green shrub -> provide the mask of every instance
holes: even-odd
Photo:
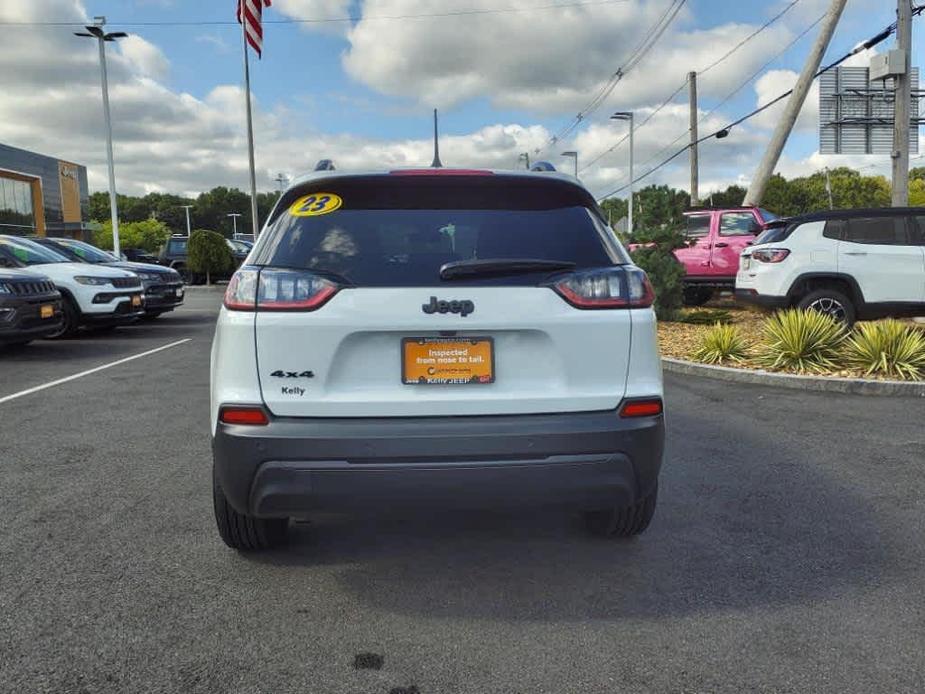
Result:
[[[150,219],[137,222],[123,222],[119,224],[121,248],[141,248],[153,253],[157,253],[171,235],[170,229],[163,223],[157,220]],[[107,220],[93,234],[93,244],[107,250],[113,250],[112,227],[111,220]]]
[[[695,360],[710,364],[722,364],[726,362],[742,362],[748,355],[748,344],[735,326],[717,323],[703,336],[700,347],[691,355]]]
[[[696,325],[723,324],[727,324],[733,321],[732,315],[730,311],[721,309],[700,309],[687,312],[683,314],[678,318],[678,322]]]
[[[844,326],[828,315],[810,310],[789,309],[774,314],[767,319],[764,326],[765,343],[762,347],[757,361],[766,368],[794,370],[801,373],[811,372],[822,373],[837,368],[836,360],[846,335]]]
[[[225,237],[215,232],[206,230],[194,230],[191,235],[188,244],[188,251],[187,264],[190,271],[194,273],[205,274],[207,283],[211,283],[211,274],[230,271],[234,265],[234,259]]]
[[[867,375],[879,374],[912,380],[922,379],[925,374],[925,333],[914,327],[892,319],[874,323],[862,323],[857,325],[855,331],[847,340],[845,346],[845,362],[848,366],[864,370]]]

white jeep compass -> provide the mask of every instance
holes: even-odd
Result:
[[[647,528],[655,509],[664,434],[662,383],[651,286],[608,228],[592,196],[571,177],[550,173],[426,169],[355,175],[322,171],[296,183],[280,199],[247,262],[230,281],[215,332],[211,364],[214,506],[220,536],[232,548],[255,551],[281,542],[290,518],[304,518],[315,512],[403,505],[436,507],[563,506],[583,512],[591,530],[604,535],[634,536]]]

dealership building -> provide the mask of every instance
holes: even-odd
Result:
[[[89,200],[87,172],[86,167],[67,161],[0,144],[0,234],[84,237],[89,228],[87,223]]]

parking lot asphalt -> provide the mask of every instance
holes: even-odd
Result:
[[[0,692],[296,692],[410,694],[493,692],[908,692],[925,690],[925,402],[913,400],[793,392],[673,376],[667,379],[669,438],[658,511],[649,532],[630,542],[592,539],[571,516],[550,512],[424,515],[400,509],[381,517],[328,518],[296,527],[289,547],[262,556],[240,556],[219,543],[212,517],[208,425],[209,346],[220,294],[192,291],[183,310],[153,323],[0,353]],[[9,395],[188,338],[187,342],[4,402]],[[381,668],[355,668],[357,654],[382,655]]]

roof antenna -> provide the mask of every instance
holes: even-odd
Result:
[[[443,166],[439,154],[439,145],[438,122],[438,110],[434,108],[434,158],[432,164],[432,168],[442,168]]]

